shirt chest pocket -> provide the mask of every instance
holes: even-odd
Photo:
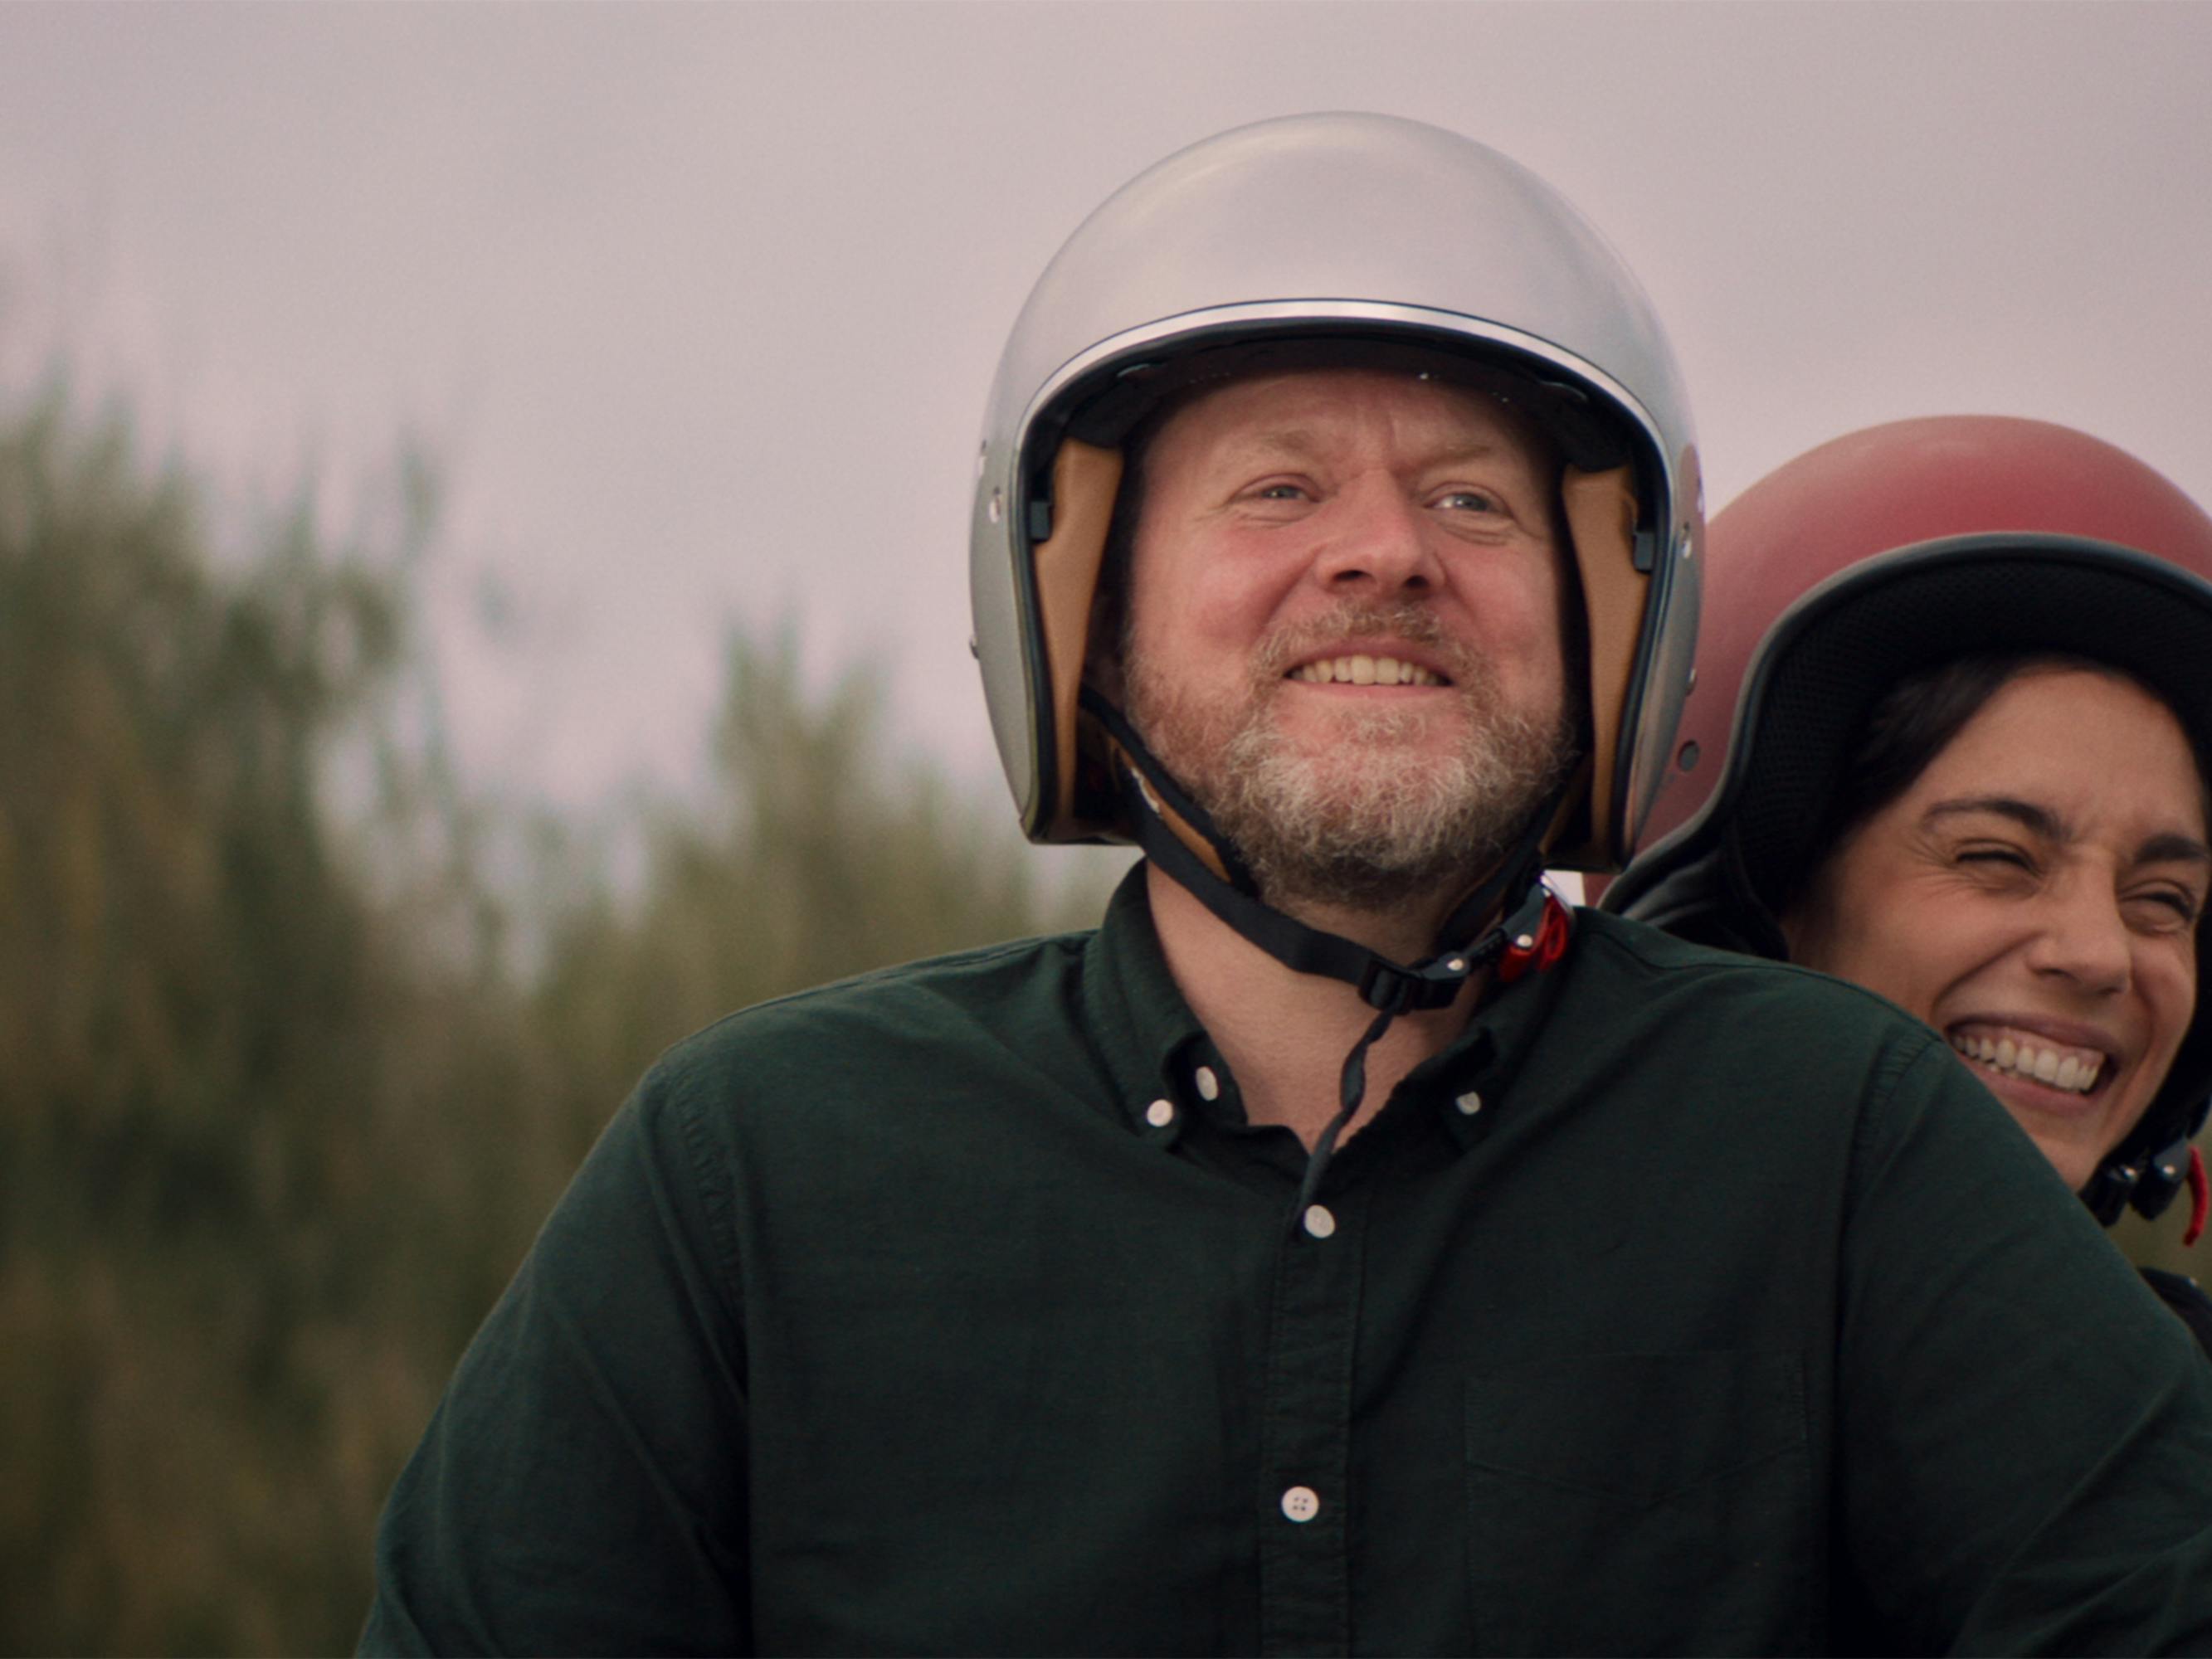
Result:
[[[1734,1352],[1565,1356],[1523,1362],[1470,1378],[1466,1389],[1467,1568],[1473,1627],[1480,1651],[1529,1653],[1787,1652],[1805,1650],[1826,1576],[1813,1498],[1802,1359],[1795,1355]]]

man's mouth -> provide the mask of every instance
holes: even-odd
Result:
[[[1424,665],[1388,655],[1358,653],[1305,662],[1290,672],[1289,678],[1322,684],[1442,686],[1450,684],[1444,677]]]
[[[2099,1050],[2058,1043],[2045,1036],[2013,1027],[1968,1023],[1946,1032],[1951,1047],[1965,1059],[1998,1075],[2032,1081],[2066,1092],[2086,1095],[2096,1090],[2100,1079],[2109,1080],[2108,1063],[2112,1057]]]

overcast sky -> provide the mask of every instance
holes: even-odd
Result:
[[[681,788],[696,777],[726,624],[797,617],[816,672],[866,656],[888,665],[904,733],[979,781],[996,775],[967,638],[964,525],[982,401],[1007,327],[1043,262],[1094,204],[1151,161],[1212,131],[1291,111],[1371,108],[1448,125],[1515,155],[1574,198],[1643,276],[1684,362],[1715,505],[1792,454],[1849,428],[1911,414],[2004,411],[2072,422],[2125,447],[2212,501],[2212,5],[943,4],[886,5],[0,5],[0,391],[15,393],[58,348],[88,384],[130,388],[153,432],[239,489],[281,490],[308,467],[335,486],[373,474],[412,433],[444,462],[452,487],[433,609],[464,751],[485,781],[588,803],[631,776]]]

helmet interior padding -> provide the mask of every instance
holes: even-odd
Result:
[[[1054,724],[1053,799],[1041,837],[1051,841],[1085,841],[1115,834],[1112,822],[1099,820],[1100,801],[1078,798],[1085,757],[1079,752],[1079,694],[1085,669],[1090,626],[1123,465],[1122,453],[1071,438],[1062,441],[1054,463],[1052,535],[1032,546],[1031,562],[1042,625]],[[1115,799],[1109,785],[1104,800]]]
[[[1618,742],[1642,634],[1650,583],[1648,574],[1637,570],[1634,556],[1637,506],[1631,471],[1626,465],[1593,474],[1566,467],[1560,485],[1563,509],[1579,580],[1587,643],[1592,765],[1581,843],[1553,847],[1549,860],[1556,866],[1610,866],[1602,841],[1626,761]]]

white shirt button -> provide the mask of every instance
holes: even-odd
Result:
[[[1303,1227],[1310,1236],[1317,1239],[1327,1239],[1336,1231],[1337,1224],[1332,1212],[1323,1206],[1316,1203],[1307,1208],[1303,1216]]]
[[[1280,1499],[1280,1506],[1285,1516],[1292,1522],[1302,1524],[1314,1519],[1318,1513],[1321,1504],[1318,1496],[1311,1488],[1303,1486],[1295,1486],[1285,1491]]]
[[[1152,1100],[1145,1111],[1146,1119],[1153,1127],[1166,1127],[1172,1122],[1176,1111],[1171,1103],[1164,1098]]]
[[[1204,1100],[1210,1102],[1216,1100],[1221,1092],[1218,1078],[1212,1069],[1205,1066],[1200,1066],[1194,1070],[1194,1079],[1198,1092]]]
[[[1460,1114],[1471,1116],[1480,1112],[1484,1103],[1479,1092],[1471,1091],[1456,1097],[1455,1103]]]

